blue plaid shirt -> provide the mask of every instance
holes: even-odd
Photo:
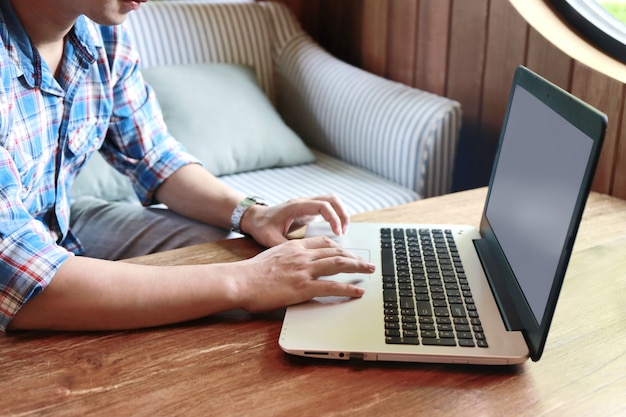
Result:
[[[81,253],[81,245],[69,229],[70,186],[80,169],[95,151],[99,150],[107,161],[130,177],[137,195],[144,204],[152,203],[154,190],[171,174],[185,164],[197,162],[168,133],[152,90],[144,83],[138,70],[138,56],[130,46],[128,33],[121,26],[101,27],[84,17],[79,18],[67,39],[60,75],[56,80],[33,46],[7,0],[0,0],[0,182],[0,331],[4,331],[18,310],[32,297],[44,290],[62,263],[70,256]]]

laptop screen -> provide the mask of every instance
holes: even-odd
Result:
[[[492,173],[487,201],[481,224],[482,239],[475,243],[508,330],[522,330],[533,360],[538,360],[543,350],[582,214],[599,157],[607,122],[607,116],[524,67],[520,66],[516,71],[495,165]]]
[[[572,218],[594,141],[552,109],[518,84],[514,90],[509,116],[491,189],[489,204],[486,209],[486,216],[537,322],[542,322],[550,293],[568,234]]]

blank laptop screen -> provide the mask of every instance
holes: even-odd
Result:
[[[560,258],[565,245],[573,211],[577,201],[594,141],[518,84],[514,91],[499,157],[492,180],[489,200],[486,210],[486,216],[537,322],[542,322]]]

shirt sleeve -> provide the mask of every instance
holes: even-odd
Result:
[[[143,205],[154,204],[154,192],[161,183],[182,166],[201,162],[189,154],[181,143],[174,139],[168,131],[154,92],[144,81],[139,69],[139,59],[135,50],[131,47],[128,34],[123,26],[101,27],[114,82],[113,87],[113,113],[106,139],[100,151],[106,160],[117,169],[130,177],[134,189]]]
[[[10,158],[4,148],[0,147],[0,211],[0,332],[4,333],[13,318],[24,304],[33,297],[42,292],[50,282],[60,266],[72,254],[65,249],[57,245],[53,240],[49,232],[41,222],[31,216],[21,203],[18,195],[20,188],[19,178]]]

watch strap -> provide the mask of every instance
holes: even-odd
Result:
[[[255,196],[247,196],[236,206],[232,214],[231,219],[231,230],[237,233],[242,233],[240,228],[241,224],[241,220],[244,214],[251,206],[256,205],[260,205],[267,206],[267,204],[261,197]]]

